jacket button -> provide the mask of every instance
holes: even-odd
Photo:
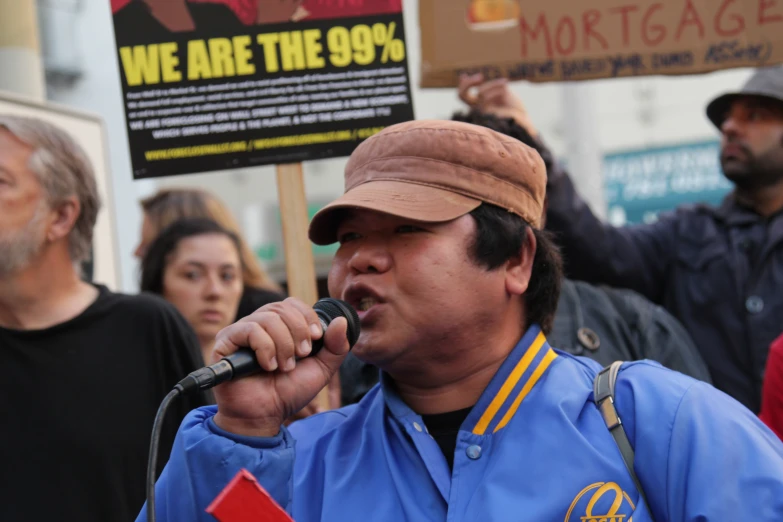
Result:
[[[586,327],[582,327],[577,332],[577,336],[581,344],[586,348],[591,351],[596,351],[600,346],[600,338],[594,331]]]
[[[477,445],[471,445],[466,449],[466,453],[468,457],[472,460],[476,460],[480,458],[481,452],[481,447]]]
[[[752,296],[747,299],[745,303],[746,309],[749,313],[755,314],[759,313],[763,310],[764,306],[764,302],[760,297],[756,296]]]

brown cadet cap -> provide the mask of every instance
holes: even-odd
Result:
[[[540,228],[546,187],[546,170],[542,158],[534,149],[515,139],[480,126],[448,120],[417,120],[390,126],[361,143],[351,155],[345,170],[345,191],[343,195],[317,212],[310,223],[309,237],[316,245],[326,245],[336,242],[341,209],[367,209],[422,222],[447,222],[468,213],[484,202],[506,209],[536,228]]]

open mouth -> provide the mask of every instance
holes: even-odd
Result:
[[[357,311],[365,312],[369,310],[373,306],[380,303],[380,301],[373,297],[366,297],[361,299],[356,307]]]
[[[361,317],[367,312],[377,305],[381,304],[385,301],[371,288],[362,284],[355,284],[348,287],[344,293],[343,299],[357,310]]]

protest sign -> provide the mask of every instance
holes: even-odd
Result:
[[[419,0],[422,50],[422,87],[447,87],[456,85],[460,73],[483,72],[487,78],[503,77],[534,82],[562,81],[634,76],[694,74],[729,68],[762,66],[783,62],[783,0],[574,0]]]
[[[413,118],[401,0],[112,0],[113,17],[134,179],[272,164],[296,163],[306,160],[349,155],[359,142],[387,126]]]
[[[619,151],[605,155],[603,163],[605,177],[604,184],[609,222],[615,226],[655,222],[661,213],[673,210],[682,205],[702,203],[718,206],[733,187],[723,174],[720,162],[720,142],[716,139],[675,145]]]

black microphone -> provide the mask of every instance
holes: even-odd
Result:
[[[209,389],[226,381],[232,380],[264,371],[259,364],[252,349],[242,348],[236,352],[223,358],[216,363],[192,372],[174,387],[183,393]],[[347,321],[347,338],[351,348],[356,344],[360,334],[360,323],[357,312],[352,306],[341,300],[330,298],[324,298],[315,303],[313,307],[319,319],[324,334],[330,322],[339,317],[345,317]],[[312,342],[312,350],[308,357],[317,354],[323,346],[323,336]]]

